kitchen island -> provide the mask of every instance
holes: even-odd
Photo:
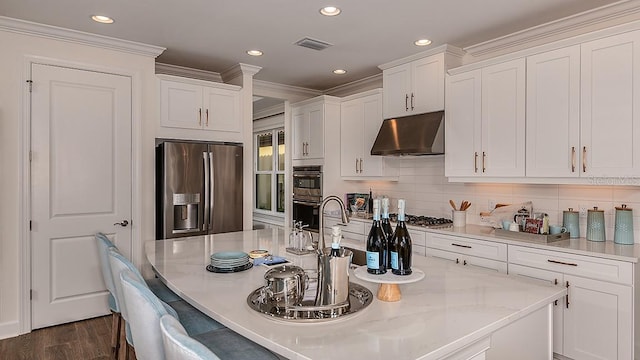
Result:
[[[287,358],[298,359],[483,359],[546,359],[552,359],[552,312],[553,302],[567,293],[564,288],[523,280],[475,267],[461,267],[440,259],[415,256],[412,264],[426,273],[425,278],[415,283],[402,285],[403,300],[396,302],[383,302],[376,299],[365,309],[351,316],[325,322],[308,324],[290,323],[270,318],[250,309],[246,301],[248,295],[263,284],[266,267],[255,267],[238,273],[210,273],[205,268],[210,262],[210,254],[220,251],[266,249],[275,255],[284,256],[295,264],[313,272],[315,255],[294,256],[285,252],[285,232],[277,229],[258,230],[148,242],[144,245],[147,257],[158,276],[176,293],[206,314],[242,335]],[[375,293],[378,284],[364,282],[352,275],[349,280],[367,287]]]

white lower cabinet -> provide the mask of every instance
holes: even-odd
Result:
[[[631,263],[524,247],[509,245],[509,274],[536,279],[567,287],[568,295],[554,307],[554,352],[576,360],[634,359],[634,333],[633,322],[634,316],[633,271]]]
[[[507,273],[507,245],[480,240],[476,240],[457,236],[430,233],[426,233],[426,255],[451,260],[463,266],[470,265],[491,269],[503,273]]]

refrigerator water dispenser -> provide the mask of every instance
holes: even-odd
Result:
[[[198,214],[200,199],[200,193],[193,194],[183,193],[181,194],[173,194],[174,220],[174,226],[173,233],[180,233],[188,231],[199,231]]]

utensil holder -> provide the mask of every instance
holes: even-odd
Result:
[[[466,225],[466,211],[452,210],[452,215],[453,227],[465,227]]]

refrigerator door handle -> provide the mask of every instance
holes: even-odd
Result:
[[[210,172],[209,165],[210,163],[208,158],[209,152],[203,152],[204,174],[204,213],[202,226],[202,230],[204,231],[208,230],[209,211],[210,207],[209,200],[209,190],[210,192],[209,179]]]
[[[209,197],[210,195],[209,204],[209,210],[210,214],[209,221],[209,230],[212,231],[214,226],[213,221],[214,215],[213,217],[214,203],[214,165],[213,160],[214,155],[213,152],[209,152],[209,175],[210,179],[209,184]]]

